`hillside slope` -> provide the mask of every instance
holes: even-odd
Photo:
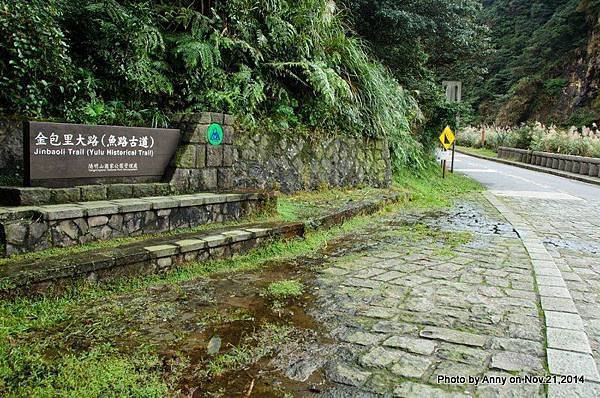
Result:
[[[483,83],[473,91],[472,99],[483,122],[494,122],[500,124],[515,124],[529,120],[581,125],[596,121],[600,115],[600,99],[598,89],[600,85],[600,24],[598,18],[600,7],[600,0],[485,0],[483,17],[491,29],[493,43],[496,50],[487,63],[489,74]]]

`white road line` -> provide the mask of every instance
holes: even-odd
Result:
[[[523,191],[501,190],[491,190],[490,192],[498,196],[511,197],[531,198],[536,199],[559,200],[584,201],[583,199],[561,192],[534,191]]]

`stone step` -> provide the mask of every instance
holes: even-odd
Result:
[[[99,201],[167,195],[176,194],[168,183],[133,183],[129,184],[117,184],[85,185],[67,188],[23,187],[0,187],[0,206],[37,206],[42,205],[76,203],[91,201]]]
[[[18,262],[0,267],[0,297],[11,297],[24,294],[30,295],[46,292],[51,288],[55,291],[59,291],[85,278],[91,281],[100,281],[107,280],[120,276],[126,276],[164,272],[185,262],[219,259],[250,250],[272,239],[286,239],[304,235],[304,223],[261,223],[218,229],[205,232],[191,232],[153,238],[111,249],[100,249],[71,255]]]
[[[94,241],[100,241],[120,237],[138,236],[144,234],[165,232],[183,228],[191,228],[206,224],[238,220],[249,215],[270,210],[276,202],[274,195],[266,192],[242,192],[240,193],[205,193],[169,196],[159,196],[53,205],[6,207],[0,208],[0,252],[5,256],[43,250],[52,247],[66,247]]]

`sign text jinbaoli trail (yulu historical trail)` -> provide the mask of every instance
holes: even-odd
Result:
[[[68,187],[88,183],[119,182],[142,182],[159,181],[176,150],[180,136],[179,130],[169,129],[142,128],[38,122],[25,123],[25,162],[27,186]]]

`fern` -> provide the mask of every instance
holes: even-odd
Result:
[[[56,13],[42,14],[45,2],[35,0],[31,2],[18,2],[27,18],[14,18],[9,26],[0,24],[1,33],[32,31],[51,34],[53,39],[44,52],[34,53],[55,57],[37,66],[35,57],[16,64],[21,68],[35,70],[36,77],[4,72],[9,61],[17,62],[16,56],[0,47],[0,86],[12,95],[0,94],[2,108],[16,109],[39,115],[46,109],[55,116],[75,121],[140,125],[157,125],[166,123],[165,113],[186,110],[205,110],[235,113],[251,127],[288,134],[306,134],[310,130],[328,129],[331,133],[375,137],[389,137],[397,167],[401,167],[419,157],[422,151],[410,133],[411,125],[418,117],[417,105],[382,66],[370,57],[365,46],[348,28],[334,2],[327,0],[230,0],[226,1],[148,0],[83,0],[79,1],[49,0],[57,9]],[[22,20],[37,20],[57,30],[45,32],[39,23],[17,30]],[[42,99],[37,102],[27,100],[30,96]],[[0,0],[0,4],[8,4],[8,0]]]

